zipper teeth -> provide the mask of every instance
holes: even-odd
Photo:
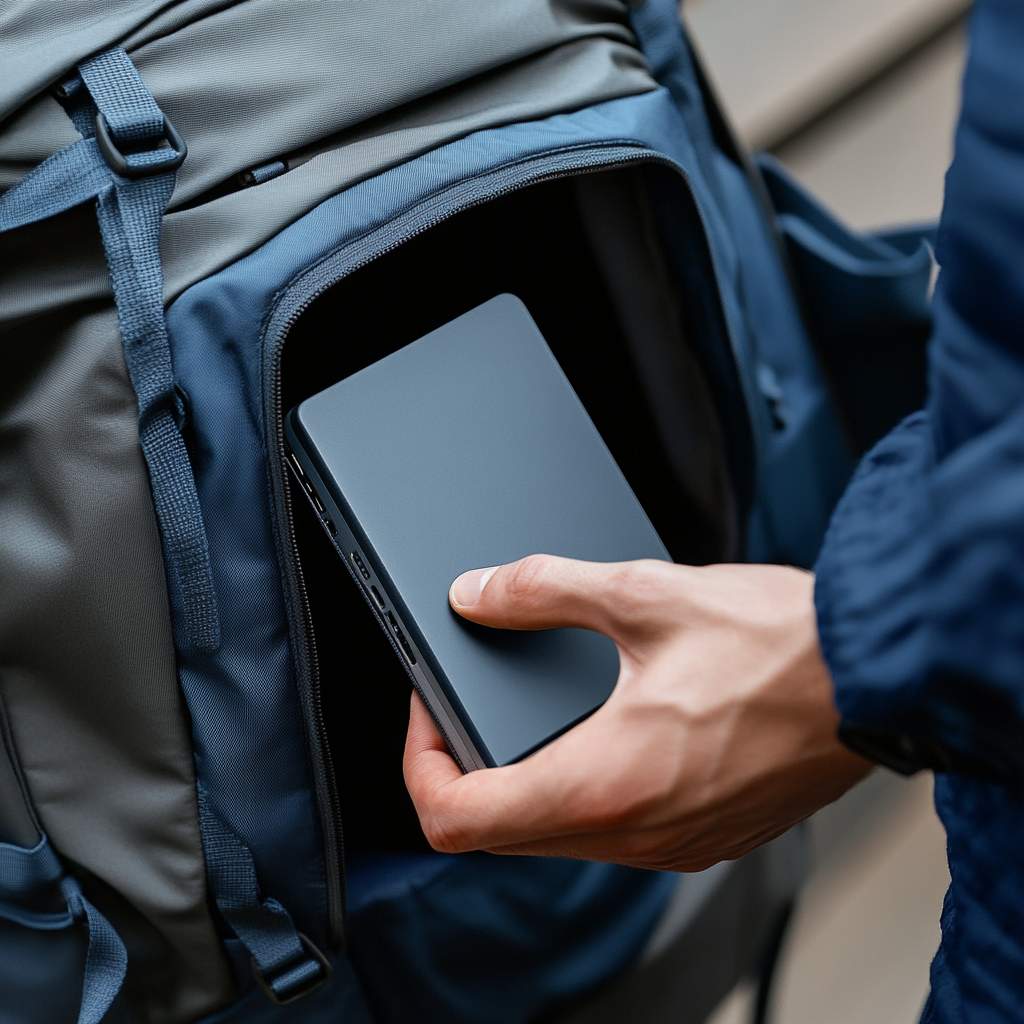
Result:
[[[279,348],[283,348],[283,340],[297,321],[314,301],[329,287],[360,269],[370,262],[393,251],[419,235],[457,214],[533,185],[570,176],[581,170],[611,170],[637,162],[658,162],[674,167],[677,166],[652,150],[631,143],[636,155],[621,155],[605,163],[585,160],[564,163],[557,170],[526,177],[496,188],[456,208],[447,209],[428,219],[411,231],[377,249],[347,267],[345,273],[335,278],[329,276],[292,309],[287,318],[280,326],[279,333],[282,340]],[[333,253],[305,273],[303,278],[314,272],[325,262],[331,259]],[[606,147],[589,147],[585,152],[599,152]],[[443,195],[457,185],[446,189],[433,199]],[[358,244],[358,238],[347,245]],[[615,148],[627,148],[624,143]],[[418,204],[430,203],[431,198]],[[275,356],[276,363],[280,356]]]
[[[330,748],[326,736],[326,725],[323,714],[318,656],[312,634],[312,622],[307,589],[299,560],[291,501],[288,495],[286,483],[281,479],[288,510],[286,518],[287,538],[293,557],[295,580],[301,615],[306,636],[305,651],[309,682],[309,703],[320,753],[313,766],[317,791],[321,798],[326,797],[329,807],[329,815],[321,814],[321,827],[325,834],[325,870],[327,874],[328,902],[330,932],[337,942],[343,943],[345,938],[346,900],[345,886],[337,882],[344,872],[344,837],[340,804]],[[280,389],[278,385],[277,403],[280,408]],[[280,455],[284,455],[282,443]]]
[[[341,943],[345,932],[345,885],[339,883],[344,866],[344,838],[338,794],[333,774],[322,709],[319,670],[308,599],[295,536],[293,510],[286,484],[279,470],[285,451],[283,436],[281,361],[284,345],[293,327],[310,306],[327,289],[359,269],[459,213],[536,184],[571,176],[582,170],[610,170],[636,163],[656,163],[674,169],[689,183],[687,174],[676,162],[647,147],[627,140],[581,148],[576,152],[594,155],[595,159],[563,160],[556,169],[522,176],[471,197],[466,203],[445,205],[442,200],[467,182],[453,184],[412,207],[407,214],[432,202],[439,204],[437,211],[410,230],[376,248],[370,248],[340,273],[333,274],[326,268],[337,254],[363,240],[358,238],[326,256],[282,292],[266,320],[263,342],[274,345],[270,366],[272,403],[271,414],[279,465],[270,468],[271,480],[279,489],[290,564],[284,567],[285,574],[291,573],[301,615],[301,629],[292,629],[293,638],[303,646],[304,661],[309,680],[307,703],[313,719],[319,750],[314,762],[316,788],[321,801],[326,797],[328,808],[326,814],[321,802],[321,824],[325,839],[325,860],[331,933]],[[697,215],[706,237],[714,275],[720,275],[704,212],[696,202]],[[304,281],[312,285],[279,322],[277,312]],[[729,320],[722,309],[723,321],[739,374],[742,362]],[[559,155],[550,153],[490,173],[494,177],[530,163],[549,163]],[[610,155],[605,161],[596,158],[602,152]],[[363,239],[370,237],[380,228],[367,232]]]

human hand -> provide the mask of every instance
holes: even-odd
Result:
[[[654,561],[606,564],[536,555],[505,566],[462,574],[451,587],[450,604],[463,617],[487,626],[520,629],[584,627],[608,634],[620,650],[620,674],[614,693],[596,713],[517,765],[462,774],[417,696],[413,697],[405,757],[405,778],[427,839],[440,852],[487,850],[495,853],[561,856],[691,872],[744,855],[838,797],[873,767],[838,743],[831,681],[819,649],[813,600],[813,575],[796,569],[764,565],[683,566]]]

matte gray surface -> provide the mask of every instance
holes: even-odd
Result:
[[[38,819],[59,853],[88,870],[121,896],[112,909],[130,952],[125,995],[139,1021],[170,1024],[196,1019],[231,996],[233,984],[207,908],[204,864],[199,835],[190,733],[176,676],[160,548],[136,427],[137,403],[127,377],[113,308],[91,304],[4,331],[0,393],[0,691],[14,746]]]
[[[522,303],[507,295],[498,297],[302,403],[297,413],[311,456],[334,481],[349,524],[365,546],[409,630],[417,637],[439,681],[456,695],[492,763],[505,764],[520,757],[602,703],[613,689],[618,674],[618,654],[608,638],[582,629],[523,632],[488,630],[466,624],[449,609],[447,594],[451,581],[464,570],[506,563],[537,552],[605,562],[669,556]]]

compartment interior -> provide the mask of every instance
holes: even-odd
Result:
[[[411,239],[337,283],[314,301],[292,328],[281,357],[282,411],[418,338],[499,293],[510,292],[522,298],[676,562],[699,564],[735,556],[738,515],[721,399],[714,386],[716,371],[698,347],[686,343],[707,321],[707,300],[695,300],[666,257],[652,210],[662,168],[632,168],[539,183],[461,213]],[[415,851],[428,849],[402,781],[401,765],[410,690],[409,679],[302,494],[293,486],[292,499],[301,566],[307,587],[318,658],[324,716],[338,786],[347,850]],[[700,242],[690,233],[697,263],[701,258]]]

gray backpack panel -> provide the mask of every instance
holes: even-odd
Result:
[[[618,2],[500,2],[478,5],[459,0],[430,4],[429,24],[445,24],[444,39],[408,17],[408,5],[364,3],[289,4],[278,0],[248,0],[183,27],[129,52],[161,106],[189,144],[189,156],[179,173],[161,241],[166,300],[255,248],[324,199],[354,183],[450,141],[485,128],[534,119],[657,88],[622,22],[603,20],[622,8]],[[43,93],[11,118],[0,133],[0,187],[9,187],[38,163],[77,137],[55,99]],[[75,298],[110,295],[105,260],[89,261],[76,253],[80,231],[64,237],[59,264],[89,262],[89,271],[78,276]],[[12,282],[20,312],[51,307],[55,276],[40,267]],[[211,196],[203,195],[239,173],[280,159],[291,172],[278,183]],[[1,33],[0,63],[16,67],[17,36]],[[22,248],[47,227],[45,222],[20,232]],[[198,14],[224,4],[183,4]],[[64,72],[91,51],[87,48],[69,57]],[[28,5],[52,10],[45,2]]]
[[[127,377],[113,306],[94,304],[71,306],[4,331],[3,401],[0,410],[4,482],[0,490],[0,658],[0,690],[13,746],[38,820],[59,851],[96,877],[87,893],[133,948],[125,995],[144,986],[149,1021],[185,1020],[231,994],[232,982],[208,913],[189,730],[176,674],[160,546],[146,472],[137,439],[137,401]]]

